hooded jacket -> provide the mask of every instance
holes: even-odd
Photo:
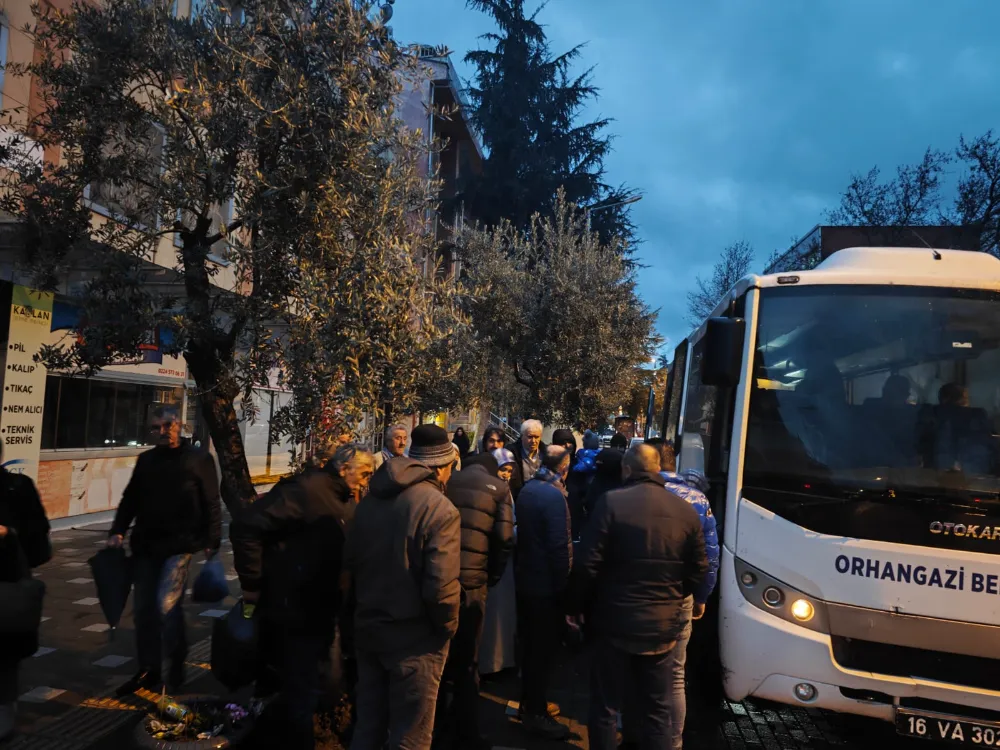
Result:
[[[478,454],[467,459],[466,468],[452,476],[445,493],[459,511],[461,516],[461,587],[467,591],[495,585],[502,576],[513,546],[513,528],[512,507],[508,499],[509,491],[507,484],[496,476],[497,462],[490,454]]]
[[[354,622],[357,648],[362,651],[379,652],[417,647],[432,650],[442,647],[457,631],[460,600],[461,520],[459,512],[444,494],[431,469],[407,456],[386,461],[371,481],[369,493],[358,505],[350,528],[345,553],[345,569],[351,574],[355,600]]]
[[[676,640],[686,624],[682,607],[684,599],[702,586],[708,567],[703,536],[698,516],[692,506],[665,489],[662,478],[655,473],[639,473],[632,476],[624,488],[607,493],[599,502],[584,532],[571,589],[571,611],[582,611],[589,600],[593,624],[601,635],[647,648],[660,648]]]
[[[708,480],[698,471],[687,471],[681,474],[662,470],[659,475],[665,480],[665,488],[690,504],[698,513],[704,538],[709,567],[703,583],[694,593],[695,601],[701,604],[706,603],[716,585],[720,561],[720,552],[716,521],[705,493],[708,489]]]
[[[261,593],[261,613],[265,618],[303,627],[331,632],[340,604],[339,576],[346,536],[346,528],[354,512],[352,494],[343,479],[328,465],[322,469],[313,469],[278,484],[263,497],[245,508],[232,522],[230,534],[233,543],[234,565],[244,591]]]

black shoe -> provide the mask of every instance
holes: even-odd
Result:
[[[142,671],[134,676],[116,690],[117,697],[123,697],[136,692],[141,689],[157,692],[162,686],[162,681],[160,675],[149,671]]]
[[[542,739],[553,740],[563,740],[568,739],[571,733],[568,726],[560,723],[555,719],[549,715],[543,716],[533,716],[527,715],[522,718],[522,725],[528,732]]]
[[[558,718],[561,714],[561,707],[557,703],[551,702],[547,702],[547,715],[552,718]],[[517,715],[519,719],[523,718],[523,710],[519,707]]]

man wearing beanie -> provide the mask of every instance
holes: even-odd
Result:
[[[430,749],[438,690],[451,639],[457,630],[461,591],[460,583],[461,533],[459,512],[443,493],[457,457],[446,431],[436,425],[421,425],[412,431],[409,455],[387,460],[371,482],[369,494],[358,505],[345,553],[345,568],[350,575],[354,593],[358,675],[357,698],[357,724],[351,744],[352,750],[381,750],[387,740],[391,748]]]

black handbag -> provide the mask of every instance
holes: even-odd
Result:
[[[4,604],[0,610],[0,637],[36,634],[41,624],[43,602],[46,589],[44,582],[33,577],[24,552],[14,530],[10,529],[3,543],[12,546],[16,562],[13,581],[0,581],[0,601]]]

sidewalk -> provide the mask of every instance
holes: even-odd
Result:
[[[107,526],[53,532],[54,559],[35,573],[48,585],[39,649],[34,657],[22,662],[18,725],[19,734],[1,750],[127,750],[132,747],[131,732],[156,697],[150,694],[116,700],[112,691],[135,672],[134,639],[130,605],[112,642],[98,603],[87,561],[106,541]],[[726,703],[719,712],[699,715],[697,706],[690,706],[685,746],[691,750],[786,750],[832,748],[913,748],[895,736],[890,726],[872,722],[859,725],[823,712],[783,706],[756,705],[749,701],[739,704]],[[515,673],[482,681],[481,732],[492,740],[496,750],[563,750],[587,747],[586,732],[589,679],[586,655],[565,653],[554,676],[550,699],[558,703],[573,736],[566,742],[537,741],[525,733],[515,716],[520,684]],[[190,642],[187,693],[226,693],[208,672],[212,619],[223,614],[235,603],[239,585],[232,570],[231,547],[226,539],[222,551],[232,595],[218,605],[185,604]]]
[[[53,532],[53,559],[34,573],[47,584],[39,651],[21,665],[17,726],[18,734],[3,750],[87,750],[140,718],[148,705],[138,696],[121,701],[113,699],[113,690],[136,671],[131,601],[112,641],[99,605],[87,560],[106,542],[107,525]],[[232,596],[217,606],[186,604],[190,649],[188,675],[190,692],[204,691],[215,692],[219,686],[207,675],[212,619],[226,612],[236,601]],[[231,549],[226,541],[222,550],[233,592],[239,590],[231,569]],[[195,560],[194,571],[204,560]]]

